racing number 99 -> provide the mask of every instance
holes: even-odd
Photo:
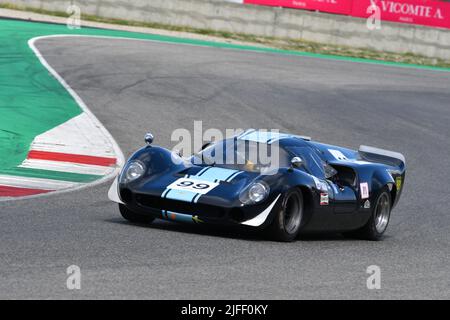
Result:
[[[182,187],[184,187],[189,188],[189,187],[200,190],[208,189],[210,187],[208,184],[204,183],[196,183],[192,181],[186,180],[184,180],[177,184],[177,186]]]

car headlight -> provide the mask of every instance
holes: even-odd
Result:
[[[259,182],[255,182],[248,188],[244,191],[240,198],[241,202],[245,204],[252,204],[261,202],[266,199],[269,194],[269,188],[265,183]]]
[[[133,161],[128,164],[124,170],[121,175],[121,179],[120,179],[122,183],[128,183],[134,181],[139,178],[143,176],[145,174],[146,168],[144,164],[142,162],[138,161]]]

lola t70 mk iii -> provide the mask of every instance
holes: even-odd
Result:
[[[406,168],[403,154],[362,145],[358,151],[312,141],[307,137],[251,129],[231,138],[207,144],[200,151],[186,159],[164,148],[152,145],[153,135],[146,134],[147,145],[132,155],[111,187],[108,198],[118,203],[122,216],[131,222],[150,223],[156,218],[182,222],[244,226],[263,229],[276,241],[293,241],[299,233],[320,232],[338,232],[363,239],[376,240],[381,238],[388,225],[392,208],[398,203],[403,190]],[[272,160],[276,159],[276,167],[256,151],[263,148]]]

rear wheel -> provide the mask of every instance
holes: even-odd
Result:
[[[281,205],[276,208],[274,219],[269,229],[269,233],[274,240],[288,242],[295,240],[299,233],[303,217],[303,200],[302,193],[296,189],[291,189],[284,194],[282,200]]]
[[[123,218],[131,222],[136,223],[152,223],[155,218],[149,215],[145,215],[137,213],[129,209],[124,205],[123,204],[119,204],[119,209],[121,214]]]
[[[383,188],[378,196],[372,211],[372,214],[369,220],[364,227],[355,231],[347,233],[346,234],[352,237],[363,239],[376,241],[381,239],[386,230],[389,223],[391,210],[391,197],[389,192],[387,188]]]

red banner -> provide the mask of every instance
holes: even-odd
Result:
[[[375,14],[377,9],[381,20],[438,27],[450,28],[450,2],[437,1],[433,0],[244,0],[244,4],[252,4],[284,7],[309,10],[316,10],[324,12],[347,15],[358,17],[366,18]]]
[[[352,10],[352,4],[353,0],[244,0],[244,4],[253,4],[284,7],[300,9],[311,10],[316,10],[324,12],[334,13],[339,14],[350,15]]]
[[[450,3],[441,1],[419,0],[357,0],[353,2],[352,16],[366,18],[374,14],[375,7],[378,7],[381,20],[391,21],[404,23],[424,25],[438,27],[443,27],[450,28]]]

